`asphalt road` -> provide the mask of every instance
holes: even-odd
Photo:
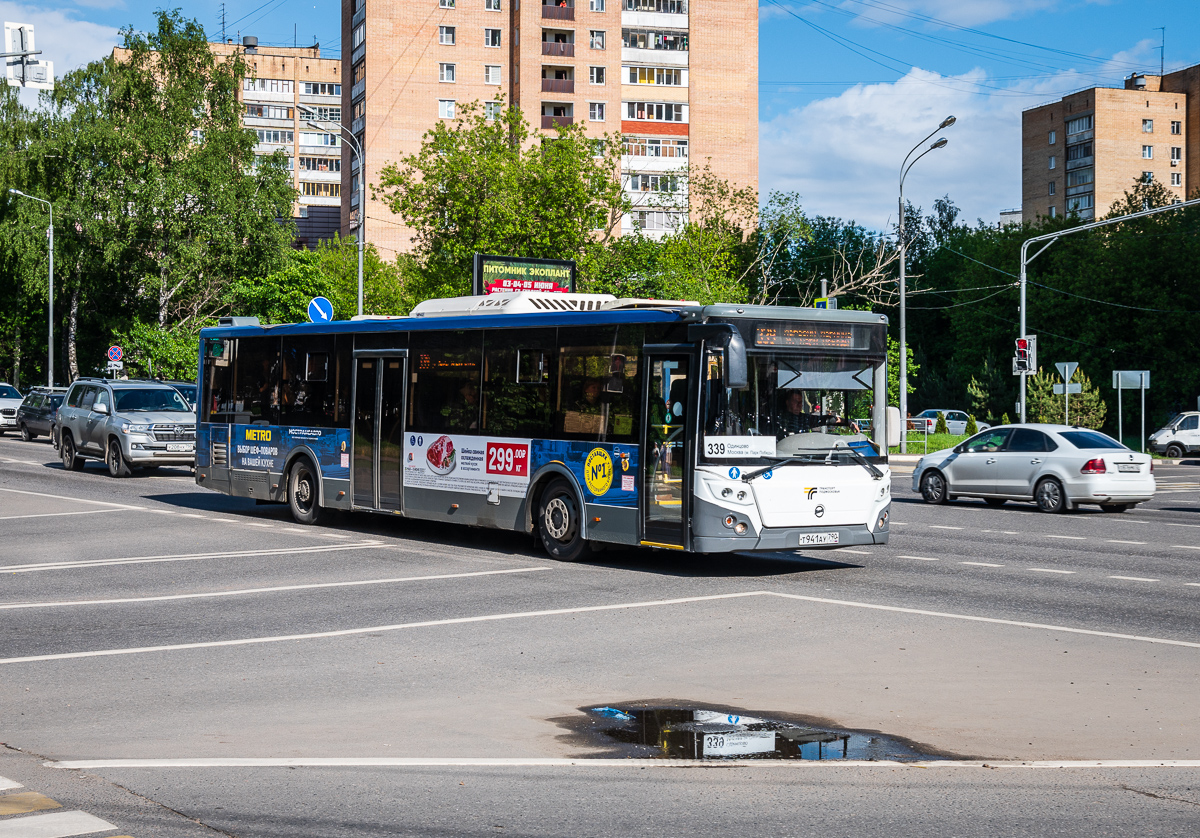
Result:
[[[1200,768],[1139,764],[1200,760],[1200,620],[1200,466],[1159,466],[1156,500],[1124,514],[1043,515],[1020,504],[994,510],[974,501],[929,508],[910,492],[906,465],[895,463],[892,542],[886,547],[761,556],[704,557],[616,550],[577,566],[550,562],[528,537],[365,516],[340,516],[318,529],[294,526],[284,510],[201,491],[183,469],[113,481],[99,464],[66,474],[48,445],[0,437],[0,709],[0,776],[25,786],[0,794],[0,838],[36,816],[83,820],[47,835],[674,835],[945,834],[1195,835],[1200,829]],[[660,702],[785,717],[897,737],[932,755],[958,758],[936,766],[804,764],[703,767],[592,760],[605,749],[574,732],[584,707]],[[1011,761],[1102,761],[1092,766],[1017,768]]]

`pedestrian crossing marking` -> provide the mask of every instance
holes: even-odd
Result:
[[[24,792],[0,796],[0,816],[23,814],[57,808],[61,808],[61,804],[45,795],[35,792]]]
[[[68,838],[72,836],[85,835],[98,832],[115,830],[117,827],[97,817],[81,811],[67,811],[38,815],[31,815],[10,820],[0,821],[0,838]]]

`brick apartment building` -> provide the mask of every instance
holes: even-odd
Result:
[[[1072,94],[1022,113],[1022,214],[1025,221],[1071,213],[1086,221],[1102,217],[1139,179],[1149,178],[1165,185],[1180,202],[1200,189],[1200,119],[1188,119],[1188,111],[1200,109],[1200,64],[1162,76],[1135,74],[1126,79],[1123,88],[1092,87]]]
[[[627,136],[622,179],[637,203],[643,205],[654,192],[670,189],[669,170],[710,160],[715,173],[737,185],[758,187],[757,0],[343,0],[342,37],[352,56],[342,67],[345,122],[364,146],[367,184],[377,183],[383,166],[419,149],[422,136],[440,119],[452,119],[462,103],[506,101],[520,106],[530,124],[549,133],[557,122],[584,122],[590,135],[620,132]],[[367,235],[387,259],[410,248],[410,233],[383,204],[367,199]],[[651,234],[669,231],[686,213],[686,197],[678,201],[678,211],[642,208],[623,220],[623,232],[640,228]],[[342,232],[354,232],[360,205],[356,162],[348,148],[344,155]]]

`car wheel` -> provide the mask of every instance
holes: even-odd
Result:
[[[24,423],[20,424],[21,439],[27,442],[36,439],[37,435],[29,431],[28,426]]]
[[[1005,505],[1007,499],[1001,498],[985,498],[984,500],[987,505],[993,507],[1000,507]]]
[[[1067,511],[1071,506],[1067,500],[1062,484],[1055,478],[1046,478],[1037,484],[1034,494],[1037,505],[1041,511],[1051,513],[1061,513]]]
[[[319,503],[319,492],[318,477],[308,458],[300,458],[294,463],[289,472],[287,497],[292,516],[297,523],[308,525],[316,524],[320,518],[322,509]]]
[[[587,558],[591,553],[590,547],[582,535],[582,515],[573,489],[566,480],[556,479],[544,490],[539,499],[537,515],[537,527],[543,546],[552,557],[561,561],[573,562]]]
[[[1110,513],[1122,513],[1128,510],[1133,505],[1122,503],[1100,503],[1100,508],[1103,512]]]
[[[106,457],[106,462],[110,475],[115,478],[120,478],[129,476],[132,470],[123,455],[120,442],[114,438],[109,441]]]
[[[1168,459],[1179,459],[1185,457],[1185,452],[1182,446],[1176,444],[1172,444],[1167,447],[1165,454]]]
[[[84,466],[84,462],[83,458],[78,457],[73,439],[69,433],[64,433],[61,440],[60,447],[60,453],[64,468],[70,471],[78,471],[82,470]]]
[[[930,470],[923,475],[920,482],[920,491],[925,502],[931,504],[945,504],[949,498],[947,482],[943,474],[936,470]]]

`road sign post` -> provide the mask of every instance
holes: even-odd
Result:
[[[332,322],[333,318],[334,310],[332,302],[323,296],[313,297],[309,304],[307,311],[310,322],[317,323],[325,323]]]
[[[1063,379],[1063,385],[1054,385],[1054,394],[1064,394],[1064,424],[1069,425],[1069,393],[1082,393],[1082,384],[1070,384],[1071,379],[1078,368],[1078,362],[1056,362],[1056,367]]]
[[[1137,389],[1141,391],[1141,449],[1144,454],[1145,448],[1145,391],[1149,389],[1150,383],[1150,371],[1146,370],[1132,371],[1113,370],[1113,386],[1118,392],[1118,432],[1120,441],[1124,444],[1123,432],[1122,391],[1126,389]]]

